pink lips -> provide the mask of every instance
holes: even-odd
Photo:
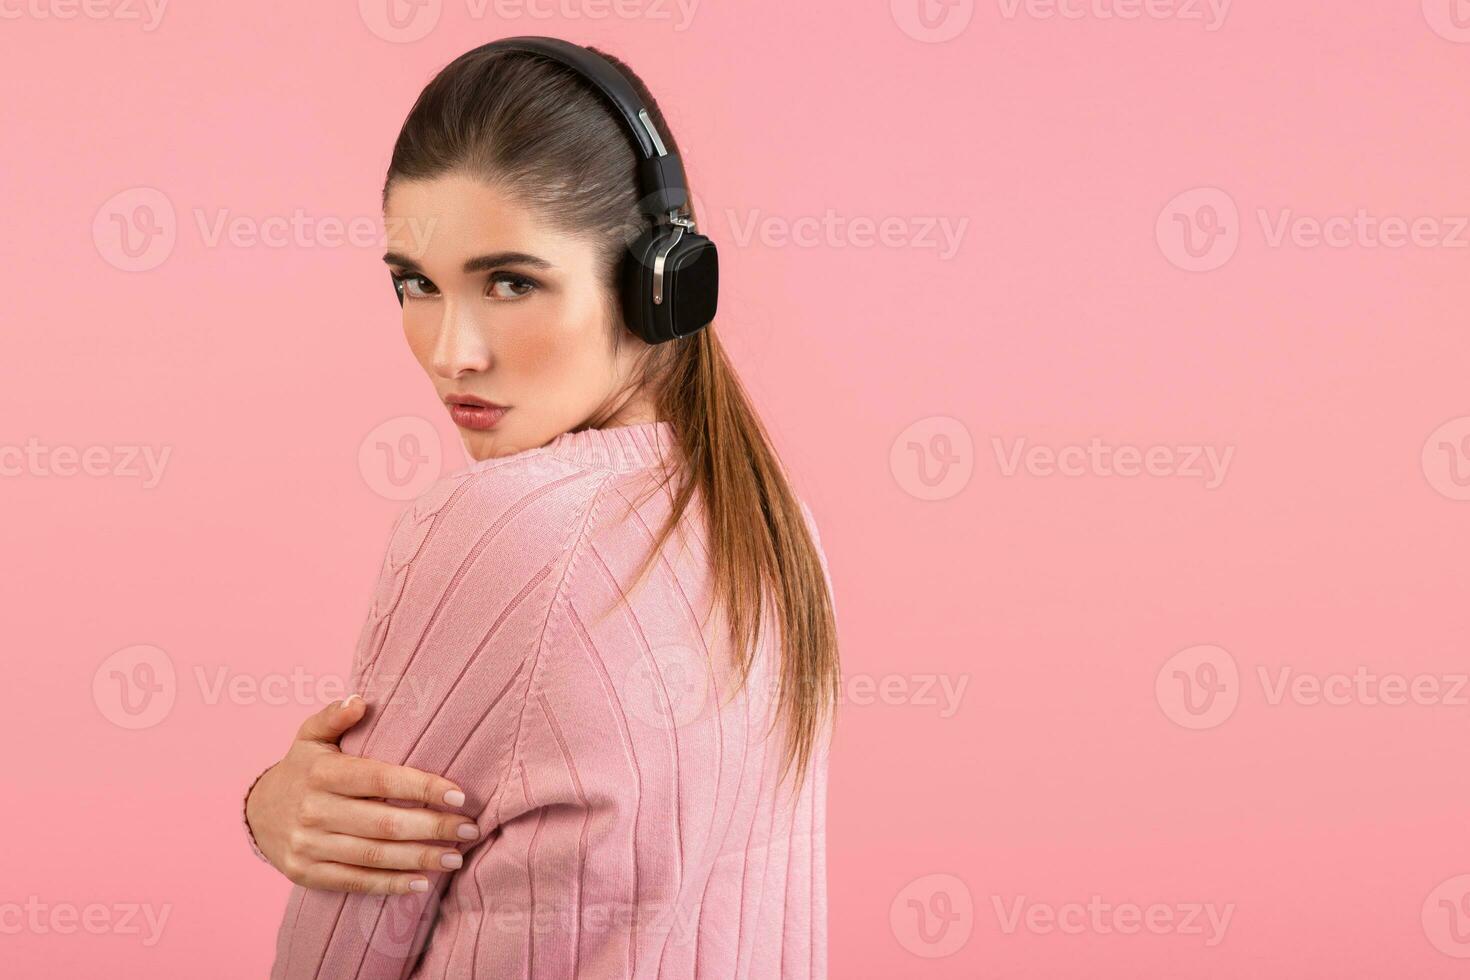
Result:
[[[468,394],[452,394],[444,397],[452,418],[456,424],[462,427],[475,430],[487,430],[493,428],[510,408],[502,406]]]

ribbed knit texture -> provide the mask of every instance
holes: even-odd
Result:
[[[293,888],[278,934],[273,980],[365,978],[826,978],[825,818],[827,738],[821,740],[803,784],[776,786],[783,729],[773,729],[779,627],[768,621],[747,685],[737,694],[723,614],[713,614],[704,511],[698,494],[641,585],[619,604],[670,508],[673,484],[631,509],[673,451],[673,427],[659,422],[562,434],[544,447],[481,462],[439,482],[404,511],[397,522],[353,662],[353,685],[370,702],[369,714],[343,738],[342,751],[445,774],[463,788],[483,836],[461,848],[466,862],[457,872],[429,873],[429,893],[386,897]]]

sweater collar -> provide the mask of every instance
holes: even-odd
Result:
[[[677,439],[672,423],[664,420],[597,429],[593,428],[565,432],[554,438],[543,447],[546,452],[583,466],[620,471],[628,471],[654,466],[672,455]]]

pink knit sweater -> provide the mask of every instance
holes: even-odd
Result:
[[[457,872],[429,873],[429,893],[387,897],[293,889],[279,930],[272,978],[693,978],[821,978],[826,976],[825,809],[828,740],[822,739],[803,784],[775,786],[782,729],[767,734],[774,712],[776,628],[766,627],[747,686],[736,695],[722,614],[712,616],[704,515],[698,494],[642,584],[618,604],[671,506],[669,488],[630,510],[673,447],[672,427],[662,422],[562,434],[544,447],[477,463],[437,483],[403,512],[396,525],[353,662],[353,685],[370,702],[369,714],[341,742],[344,751],[445,774],[463,788],[482,837],[461,847],[466,862]]]

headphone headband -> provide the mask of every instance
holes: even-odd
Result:
[[[662,224],[670,223],[671,213],[685,210],[688,204],[687,181],[679,155],[667,150],[642,100],[623,74],[606,59],[582,46],[558,38],[542,36],[518,36],[490,42],[477,50],[506,50],[533,53],[557,62],[571,69],[593,86],[621,119],[639,157],[640,210]]]

